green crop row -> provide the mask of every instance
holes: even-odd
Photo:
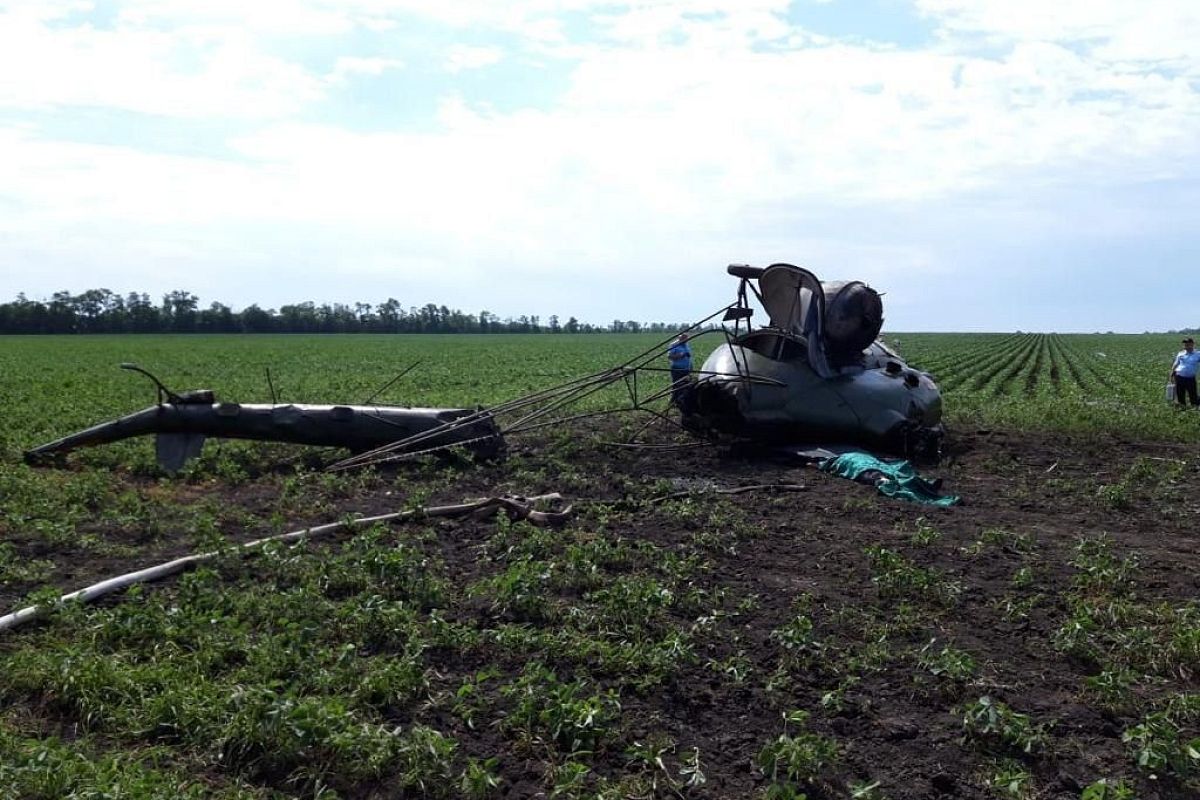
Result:
[[[248,402],[286,401],[312,403],[381,403],[418,406],[469,407],[499,403],[625,362],[652,347],[660,340],[652,335],[238,336],[170,336],[5,337],[0,359],[6,424],[0,430],[0,454],[13,459],[26,447],[151,404],[155,395],[150,382],[117,368],[121,362],[138,362],[176,390],[212,388],[222,400]],[[1179,419],[1165,401],[1163,389],[1170,361],[1179,344],[1169,335],[960,334],[897,334],[887,338],[913,365],[933,374],[943,391],[948,420],[1070,430],[1106,430],[1116,425],[1144,435],[1197,439],[1200,427]],[[584,400],[583,409],[619,405],[629,394],[621,384]],[[652,372],[639,380],[643,396],[665,385],[665,374]],[[716,333],[696,341],[698,361],[720,340]],[[132,453],[126,445],[116,445],[117,460],[128,463]],[[413,364],[412,371],[381,393],[380,388]]]
[[[914,366],[931,373],[942,389],[948,424],[999,426],[1019,429],[1101,433],[1113,432],[1151,439],[1200,440],[1200,415],[1183,414],[1165,399],[1164,389],[1171,361],[1179,346],[1178,337],[1158,334],[1128,335],[1106,334],[899,334],[887,337]]]
[[[1142,557],[1136,537],[1108,538],[1090,527],[1131,531],[1130,509],[1155,508],[1145,520],[1168,527],[1186,512],[1188,461],[1147,456],[1106,479],[1039,466],[1029,483],[1006,474],[990,500],[1020,507],[1033,483],[1092,513],[1078,537],[1006,514],[1001,528],[981,502],[928,518],[912,506],[877,507],[868,487],[842,487],[844,503],[814,475],[797,494],[680,492],[680,487],[774,480],[775,466],[610,450],[567,431],[498,463],[467,468],[431,460],[392,470],[331,473],[310,469],[288,446],[220,443],[173,480],[156,471],[151,441],[131,441],[74,454],[61,469],[33,469],[20,462],[22,449],[154,402],[153,385],[116,365],[136,361],[179,390],[206,387],[233,401],[364,402],[414,362],[418,366],[376,399],[391,404],[471,406],[496,403],[624,362],[656,344],[655,336],[233,336],[9,338],[0,353],[6,420],[0,431],[0,595],[6,612],[123,571],[353,515],[452,503],[487,493],[563,492],[576,510],[560,528],[506,519],[430,519],[350,530],[245,557],[231,550],[191,572],[84,607],[69,605],[0,639],[0,796],[27,797],[543,797],[572,798],[787,797],[870,798],[942,796],[1129,798],[1152,787],[1164,798],[1197,796],[1200,754],[1200,610],[1186,582],[1162,580],[1164,562]],[[950,429],[979,424],[1196,438],[1197,417],[1165,406],[1160,391],[1175,343],[1169,337],[899,334],[892,341],[906,357],[942,380]],[[970,491],[961,462],[948,477]],[[627,389],[586,401],[604,408]],[[666,383],[660,374],[645,376],[649,391]]]

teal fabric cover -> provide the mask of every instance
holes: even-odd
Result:
[[[919,475],[909,461],[903,460],[892,462],[883,461],[868,453],[850,452],[821,462],[819,466],[822,471],[857,481],[866,471],[878,472],[883,478],[876,483],[878,491],[890,497],[896,497],[923,504],[944,507],[959,504],[960,498],[956,495],[941,495],[937,487]]]

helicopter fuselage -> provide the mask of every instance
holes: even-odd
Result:
[[[706,359],[695,387],[689,415],[691,424],[739,437],[783,443],[802,441],[823,442],[851,441],[881,446],[894,451],[935,448],[941,435],[942,396],[931,376],[908,367],[898,356],[878,341],[842,365],[834,365],[831,377],[818,374],[807,361],[804,338],[763,328],[718,348]]]

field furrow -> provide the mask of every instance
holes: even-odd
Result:
[[[1023,392],[1024,396],[1031,396],[1036,393],[1042,370],[1048,359],[1047,354],[1047,342],[1048,336],[1044,334],[1036,334],[1037,344],[1031,361],[1028,368],[1024,373]]]
[[[974,344],[956,363],[947,373],[942,387],[949,393],[963,390],[973,392],[986,383],[994,373],[1007,359],[1018,351],[1023,346],[1023,337],[1009,337],[1000,339],[988,338],[977,340]]]
[[[1052,392],[1056,393],[1061,389],[1062,383],[1062,370],[1060,364],[1061,359],[1059,338],[1057,334],[1048,334],[1047,349],[1049,372],[1048,376],[1050,380]]]
[[[972,390],[987,397],[996,397],[1006,393],[1008,384],[1025,368],[1027,361],[1035,350],[1037,345],[1036,334],[1026,334],[1007,351],[996,356],[995,363],[990,372],[980,375],[972,386]]]
[[[911,358],[907,348],[901,354],[915,367],[931,374],[940,381],[944,377],[957,376],[970,371],[983,360],[987,353],[997,348],[1002,349],[1020,338],[1018,334],[977,334],[973,335],[960,335],[920,347],[913,347],[917,355]]]
[[[69,602],[25,626],[0,632],[0,795],[17,798],[104,797],[264,800],[285,797],[575,798],[880,797],[1156,797],[1167,800],[1200,797],[1193,750],[1200,734],[1195,675],[1200,665],[1193,488],[1200,415],[1167,406],[1162,388],[1178,336],[898,334],[896,348],[943,385],[946,459],[917,467],[965,502],[943,510],[907,502],[811,469],[801,485],[774,486],[779,464],[696,442],[672,425],[649,431],[663,449],[619,448],[636,426],[612,417],[510,440],[507,459],[420,461],[355,472],[324,472],[328,453],[278,444],[233,441],[210,447],[173,477],[157,469],[153,440],[132,440],[69,454],[56,468],[25,465],[21,450],[154,402],[154,386],[115,367],[136,360],[178,391],[211,386],[223,401],[343,402],[364,400],[416,361],[421,367],[378,399],[391,405],[491,405],[623,362],[658,341],[644,336],[283,336],[9,337],[0,349],[6,415],[0,437],[0,613],[48,601],[93,582],[201,551],[221,554],[190,571],[83,606]],[[564,513],[553,528],[525,519],[420,513],[484,496],[562,494]],[[303,540],[242,555],[236,545],[294,529]],[[387,524],[355,525],[352,518],[399,511]],[[698,362],[718,340],[716,335],[695,340]],[[594,396],[586,408],[609,407],[613,397]]]
[[[1089,353],[1084,349],[1086,340],[1077,339],[1074,343],[1067,346],[1067,350],[1072,353],[1074,357],[1073,362],[1076,366],[1079,377],[1079,383],[1090,391],[1106,391],[1114,388],[1114,382],[1103,367],[1109,355],[1102,350],[1094,349]]]

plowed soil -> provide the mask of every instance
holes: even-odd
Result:
[[[565,487],[557,477],[563,466],[550,443],[514,445],[515,461],[469,468],[428,482],[429,504],[450,503],[493,494],[559,491],[575,504],[574,526],[594,525],[601,514],[620,514],[620,536],[653,544],[665,551],[684,551],[702,531],[676,508],[679,498],[730,510],[757,533],[706,552],[705,589],[721,589],[741,611],[728,623],[730,635],[715,641],[664,685],[621,693],[621,742],[589,757],[595,773],[615,781],[631,768],[627,747],[657,733],[675,743],[667,762],[672,773],[698,747],[707,782],[678,790],[686,797],[735,798],[758,796],[770,783],[755,759],[785,730],[781,714],[793,708],[810,712],[808,730],[836,741],[841,755],[819,778],[804,787],[810,797],[849,797],[850,787],[879,783],[871,796],[905,800],[936,797],[985,798],[1004,796],[986,783],[1005,760],[1029,772],[1025,797],[1076,799],[1095,780],[1123,778],[1142,800],[1195,797],[1194,789],[1172,776],[1138,769],[1121,735],[1142,718],[1097,701],[1085,688],[1100,666],[1056,647],[1054,635],[1069,616],[1069,598],[1077,586],[1076,548],[1082,538],[1106,537],[1114,555],[1136,559],[1132,590],[1140,603],[1180,607],[1197,599],[1200,495],[1193,490],[1198,462],[1191,450],[1171,443],[1087,439],[1004,431],[951,431],[943,461],[922,474],[944,479],[944,491],[962,496],[961,505],[944,510],[886,498],[871,487],[830,476],[803,464],[714,448],[663,451],[583,446],[570,456],[576,475]],[[431,722],[475,758],[499,757],[500,797],[550,796],[548,766],[532,755],[514,756],[496,726],[467,727],[456,717],[439,713]],[[192,550],[190,542],[168,536],[144,548],[140,556],[77,559],[69,551],[17,536],[11,541],[24,557],[53,559],[52,583],[66,590]],[[963,708],[983,696],[1005,703],[1045,729],[1046,743],[1033,752],[966,735]],[[888,594],[867,552],[882,546],[958,588],[953,599],[941,604]],[[479,552],[495,531],[489,520],[437,522],[439,556],[465,586],[482,576]],[[795,617],[801,600],[810,611],[818,646],[786,682],[772,681],[782,654],[777,631]],[[978,666],[970,680],[943,683],[917,665],[917,653],[932,640],[970,653]],[[340,514],[391,512],[399,499],[367,486],[361,493],[336,499],[336,509],[288,520],[288,528],[337,519]],[[269,475],[221,491],[223,504],[257,514],[270,508],[278,493],[278,479]],[[449,652],[432,655],[441,685],[451,688],[487,664],[485,656]],[[1198,691],[1197,664],[1182,665],[1161,685],[1139,684],[1140,698]],[[446,615],[484,627],[495,622],[494,612],[466,597]],[[862,667],[873,642],[866,618],[892,621],[880,658]],[[348,797],[394,797],[387,783],[339,788]],[[739,655],[747,674],[737,679],[712,668]],[[32,585],[6,586],[0,600],[10,610]],[[212,486],[178,487],[175,499],[204,496]],[[497,667],[519,673],[521,665],[498,653]],[[587,665],[560,663],[562,674],[582,674]],[[1183,723],[1181,738],[1197,736],[1194,722]],[[155,491],[153,484],[130,479],[133,489]],[[1027,566],[1031,581],[1013,580]],[[426,480],[414,471],[412,486]]]

